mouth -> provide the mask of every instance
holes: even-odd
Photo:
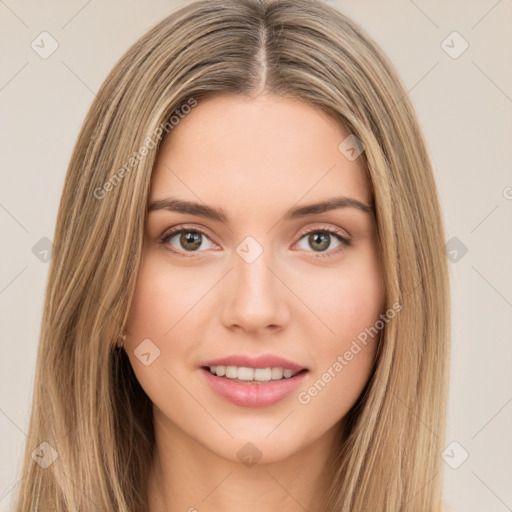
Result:
[[[306,378],[309,373],[309,369],[277,356],[267,355],[256,357],[239,355],[206,362],[199,368],[211,390],[224,399],[236,405],[246,407],[261,407],[273,405],[287,398]]]
[[[236,382],[256,385],[293,378],[297,375],[308,371],[307,369],[293,370],[289,368],[277,367],[255,368],[251,367],[237,366],[214,365],[212,366],[204,366],[201,368],[215,376],[227,379]]]

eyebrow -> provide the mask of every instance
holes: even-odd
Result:
[[[332,210],[340,208],[354,208],[369,214],[374,213],[374,204],[368,205],[355,199],[347,197],[335,197],[323,201],[289,209],[283,216],[283,220],[293,220],[304,217],[308,215],[319,214]],[[224,223],[227,223],[227,216],[221,208],[216,208],[199,203],[181,200],[174,198],[165,198],[151,203],[147,212],[162,210],[199,216]]]

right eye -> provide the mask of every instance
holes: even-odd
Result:
[[[179,226],[178,227],[167,232],[161,239],[161,243],[169,248],[171,251],[187,257],[193,256],[193,254],[183,254],[185,253],[204,252],[198,249],[204,246],[205,239],[214,245],[206,234],[206,233],[199,229],[195,228],[190,228]]]

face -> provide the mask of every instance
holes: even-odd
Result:
[[[153,173],[143,254],[124,344],[138,380],[154,405],[155,431],[177,433],[185,442],[229,460],[240,461],[245,449],[267,462],[282,460],[332,435],[362,392],[373,364],[378,336],[363,336],[379,319],[384,307],[384,289],[379,264],[374,214],[357,205],[370,205],[372,197],[361,158],[348,159],[338,147],[349,134],[324,113],[299,100],[261,95],[252,100],[223,96],[203,100],[177,124],[161,145]],[[332,208],[306,208],[302,207],[349,197]]]

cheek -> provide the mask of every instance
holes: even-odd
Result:
[[[169,345],[168,341],[176,331],[185,329],[191,318],[187,316],[192,309],[196,310],[202,298],[211,286],[207,274],[201,276],[201,270],[194,271],[191,282],[191,273],[183,271],[180,267],[170,264],[160,255],[148,251],[140,267],[138,279],[130,311],[127,329],[131,341],[141,340],[152,336],[162,344]]]
[[[309,327],[308,333],[317,328],[317,337],[323,341],[321,350],[332,352],[333,348],[338,351],[367,328],[375,323],[383,311],[385,300],[385,292],[377,254],[373,244],[368,243],[359,247],[357,251],[347,252],[345,257],[334,267],[318,269],[313,273],[301,271],[301,278],[294,281],[299,284],[298,295],[303,298],[314,314],[304,316],[302,320],[304,328]],[[318,328],[323,326],[320,337]]]
[[[170,378],[165,371],[170,369],[174,372],[172,362],[179,361],[180,371],[184,371],[189,365],[190,349],[185,343],[168,343],[176,333],[187,329],[187,312],[201,299],[201,291],[190,285],[184,273],[167,265],[164,259],[155,257],[150,253],[144,257],[140,268],[137,282],[129,314],[124,345],[134,371],[141,385],[154,402],[158,394],[169,384]]]
[[[341,340],[353,340],[363,333],[377,321],[384,308],[385,298],[384,288],[377,262],[368,257],[370,264],[366,264],[362,261],[343,277],[340,283],[340,289],[336,304],[338,304],[338,314],[334,316],[335,328],[339,333]]]
[[[146,259],[141,266],[129,316],[129,322],[127,328],[131,340],[148,337],[160,338],[171,328],[174,317],[173,313],[178,305],[178,294],[172,292],[178,288],[178,284],[169,276],[169,272],[160,272],[158,266]],[[174,287],[170,288],[171,280]]]

